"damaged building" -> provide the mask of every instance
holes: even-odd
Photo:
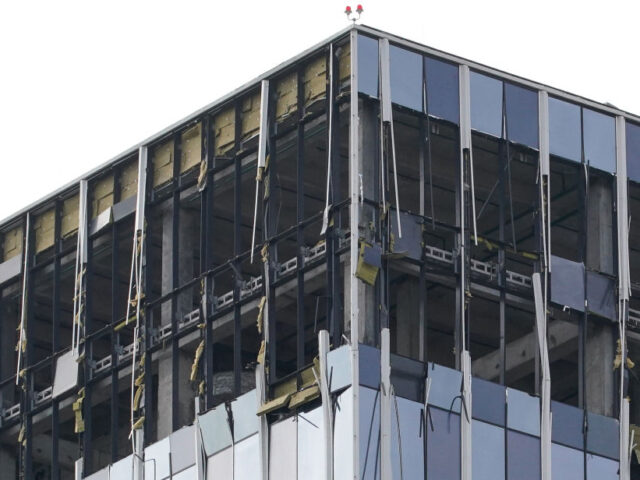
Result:
[[[640,119],[635,115],[364,26],[354,25],[168,128],[0,223],[0,477],[9,479],[174,480],[334,479],[409,480],[606,480],[639,478],[640,373],[633,363],[640,355]]]

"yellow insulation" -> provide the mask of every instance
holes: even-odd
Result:
[[[77,194],[63,201],[62,206],[61,229],[61,235],[63,239],[76,233],[78,226],[78,220],[79,198],[78,194]]]
[[[153,187],[156,187],[165,183],[171,180],[173,176],[173,163],[174,143],[172,139],[156,148],[152,155],[153,175]]]
[[[22,226],[20,226],[8,231],[4,234],[3,257],[4,261],[8,260],[21,253],[23,246],[23,231]]]
[[[122,168],[119,181],[120,189],[120,199],[121,201],[136,195],[137,193],[138,169],[137,161],[132,161]]]
[[[53,246],[55,239],[55,209],[51,209],[36,216],[33,225],[33,230],[35,237],[35,248],[37,254]]]
[[[297,106],[297,72],[294,71],[277,81],[275,88],[276,113],[276,118],[280,120],[296,112]]]
[[[241,121],[242,129],[241,133],[243,139],[250,138],[258,133],[260,122],[260,108],[261,92],[259,91],[256,93],[246,97],[242,100],[242,123]]]
[[[215,155],[223,155],[234,147],[235,129],[235,111],[233,107],[229,107],[216,115],[213,121],[213,131],[215,146]]]
[[[325,99],[326,91],[326,59],[324,53],[317,58],[309,63],[305,68],[303,81],[304,87],[304,101],[305,107],[324,97]]]
[[[101,213],[113,206],[114,202],[114,178],[112,173],[95,181],[91,186],[91,218],[95,218]]]
[[[182,173],[187,171],[199,164],[201,160],[201,125],[200,123],[183,132],[181,136],[181,151],[180,172]]]

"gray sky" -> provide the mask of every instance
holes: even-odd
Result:
[[[165,127],[347,26],[344,8],[349,2],[330,0],[324,2],[185,0],[179,2],[135,0],[86,1],[4,1],[0,5],[0,219],[6,217]],[[637,58],[637,23],[640,16],[640,3],[635,0],[614,0],[603,2],[566,0],[506,1],[363,1],[363,23],[506,71],[640,114],[640,67]]]

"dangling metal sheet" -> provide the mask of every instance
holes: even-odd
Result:
[[[88,253],[88,184],[87,180],[80,180],[79,190],[78,227],[75,269],[73,307],[72,332],[72,355],[77,360],[81,355],[80,349],[84,335],[84,330],[86,311],[85,312],[86,288],[86,272]]]
[[[551,383],[549,357],[547,335],[547,317],[540,273],[534,273],[532,276],[532,282],[534,294],[536,321],[536,329],[538,337],[538,345],[541,367],[541,414],[540,419],[541,423],[540,428],[541,452],[541,466],[542,480],[551,480]]]
[[[20,381],[23,359],[23,355],[26,350],[26,330],[28,303],[29,299],[27,294],[28,290],[29,270],[30,244],[30,232],[31,214],[27,212],[25,226],[23,257],[23,279],[22,286],[21,309],[19,332],[19,341],[17,346],[18,354],[15,385],[19,385]]]
[[[261,84],[260,124],[259,132],[257,166],[255,195],[252,236],[250,255],[250,262],[253,263],[258,209],[258,202],[259,186],[266,163],[266,159],[267,141],[269,133],[268,128],[268,122],[269,114],[268,110],[269,104],[269,80],[263,80]]]
[[[319,379],[320,391],[322,402],[323,428],[323,451],[325,475],[325,480],[333,480],[333,399],[330,392],[329,377],[327,358],[329,350],[329,332],[326,330],[322,330],[318,333],[319,353]]]

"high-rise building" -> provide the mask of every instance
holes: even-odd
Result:
[[[354,25],[150,138],[0,223],[0,477],[8,479],[353,480],[604,480],[640,478],[635,444],[640,442],[640,374],[634,366],[640,352],[640,117],[364,26]]]

